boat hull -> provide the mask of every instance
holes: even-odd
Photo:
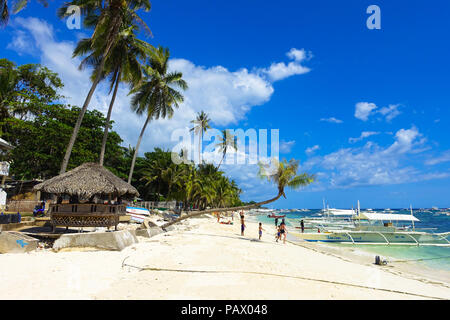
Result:
[[[349,232],[334,232],[312,233],[293,233],[296,238],[310,242],[332,242],[339,243],[374,244],[403,244],[426,245],[450,245],[447,234],[447,236],[417,232],[374,232],[353,231]]]
[[[140,223],[141,223],[145,220],[144,219],[150,216],[150,211],[144,208],[134,207],[127,207],[126,210],[127,215],[129,215],[133,221]]]

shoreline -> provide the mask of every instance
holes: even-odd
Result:
[[[377,266],[361,264],[290,243],[275,243],[272,228],[265,225],[262,240],[258,240],[258,223],[246,220],[247,227],[244,238],[240,236],[240,220],[235,216],[233,225],[218,224],[215,218],[190,219],[177,225],[175,230],[149,238],[139,238],[140,242],[120,251],[98,251],[76,250],[61,252],[42,251],[25,254],[0,254],[0,264],[15,272],[0,275],[0,299],[172,299],[213,300],[267,299],[274,300],[313,299],[450,299],[450,288],[441,284],[416,280],[401,274],[394,274]]]
[[[450,289],[450,275],[449,271],[428,266],[422,263],[412,261],[409,263],[396,263],[397,258],[388,255],[376,253],[369,250],[364,250],[364,247],[356,245],[331,244],[320,242],[312,242],[302,241],[288,234],[288,238],[291,243],[325,254],[331,255],[346,261],[351,261],[366,265],[374,265],[375,256],[378,255],[389,261],[387,266],[378,266],[378,267],[390,272],[421,281],[433,283],[436,282],[448,286]],[[274,225],[268,224],[266,222],[262,222],[264,226],[274,228]],[[256,223],[258,222],[257,216],[251,216],[252,221]],[[288,229],[292,230],[289,226]]]

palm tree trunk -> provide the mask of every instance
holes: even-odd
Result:
[[[199,166],[201,163],[201,150],[202,152],[201,148],[202,150],[201,146],[202,138],[203,131],[200,131],[199,136],[199,152],[198,150],[199,154]]]
[[[149,114],[142,129],[136,145],[135,152],[133,157],[129,174],[128,179],[128,183],[131,184],[131,181],[134,169],[135,163],[137,156],[140,144],[144,133],[147,125],[150,119],[151,119],[151,115]]]
[[[83,119],[85,113],[88,107],[91,100],[92,96],[95,91],[96,87],[100,81],[103,71],[107,56],[113,43],[110,43],[106,49],[103,55],[99,68],[97,75],[86,98],[82,108],[80,112],[67,148],[59,173],[61,174],[65,172],[67,168],[70,159],[71,153]]]
[[[101,166],[103,166],[105,153],[108,134],[109,129],[110,125],[110,121],[113,107],[116,97],[121,76],[121,72],[120,70],[117,76],[116,81],[116,82],[112,98],[109,107],[106,120],[106,124],[105,126],[100,155],[100,159],[99,162]]]
[[[225,151],[221,160],[217,168],[217,170],[220,168],[221,164],[223,161],[225,157],[226,153],[226,151]]]
[[[199,211],[194,213],[185,215],[173,221],[167,223],[160,227],[164,229],[168,227],[169,226],[184,220],[190,218],[201,215],[218,211],[221,212],[233,211],[240,210],[245,210],[264,205],[275,201],[279,199],[283,194],[283,192],[279,192],[277,196],[274,198],[264,201],[250,205],[237,207],[223,208],[218,208]]]

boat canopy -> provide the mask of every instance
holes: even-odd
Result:
[[[348,209],[330,209],[332,208],[325,210],[325,213],[336,216],[343,216],[354,215],[356,214],[354,210]]]
[[[404,214],[393,214],[379,213],[365,212],[361,212],[360,214],[360,218],[362,219],[366,219],[374,221],[416,221],[414,222],[421,221],[412,215]]]

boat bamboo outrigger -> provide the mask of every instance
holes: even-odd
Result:
[[[360,212],[359,201],[357,213],[353,218],[353,224],[350,226],[340,226],[330,223],[329,225],[323,224],[321,232],[313,233],[293,233],[297,238],[311,242],[334,242],[339,243],[370,244],[421,245],[450,246],[449,236],[450,232],[440,233],[432,233],[421,231],[416,229],[415,223],[420,221],[414,215],[411,207],[411,214],[377,213],[373,211]]]

